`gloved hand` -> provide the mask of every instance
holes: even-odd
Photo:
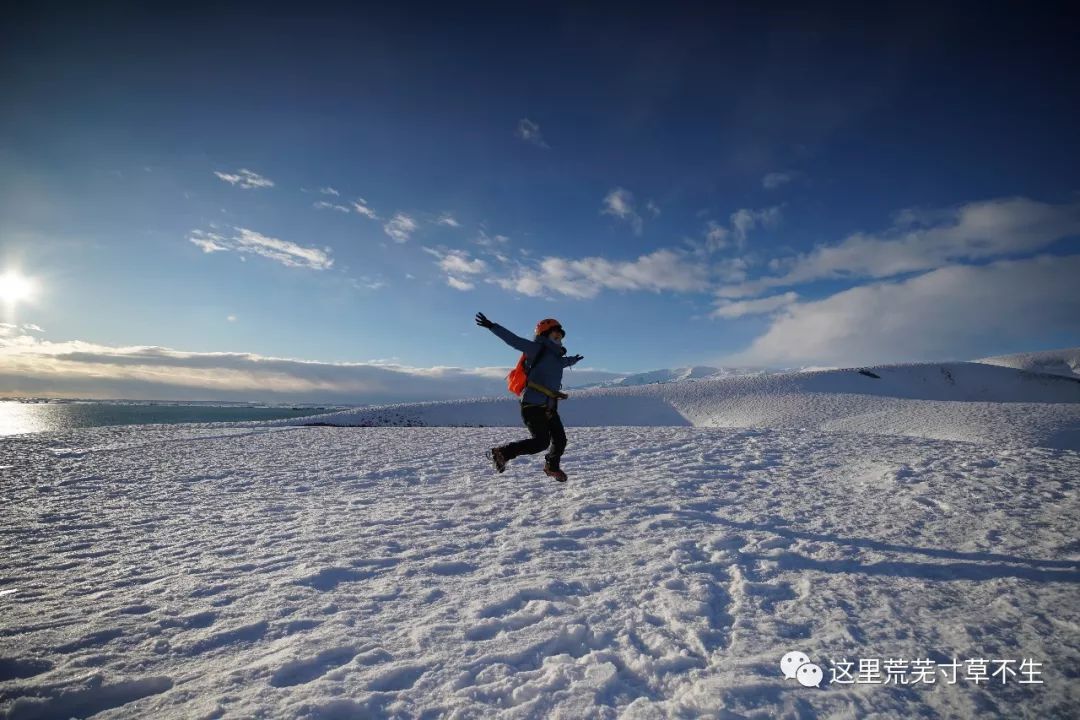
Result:
[[[583,359],[582,355],[578,354],[570,357],[567,359],[573,362],[571,363],[576,363]]]
[[[492,327],[495,324],[487,318],[483,313],[479,312],[476,315],[475,320],[477,325],[486,328]]]

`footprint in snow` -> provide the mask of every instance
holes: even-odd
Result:
[[[446,561],[433,563],[428,569],[431,573],[439,575],[460,575],[472,573],[478,569],[477,565],[471,563],[459,561]]]
[[[17,658],[6,658],[0,657],[0,683],[8,680],[29,678],[51,670],[54,666],[51,662],[44,660]]]
[[[113,628],[89,634],[81,638],[59,646],[54,649],[58,652],[64,654],[75,652],[79,650],[95,647],[106,644],[119,637],[123,634],[122,630],[118,628]]]
[[[410,689],[428,669],[424,666],[412,665],[404,665],[393,668],[368,682],[368,690],[375,692],[402,691]]]
[[[99,674],[95,683],[91,678],[82,687],[74,688],[66,687],[62,688],[50,687],[42,688],[38,697],[21,697],[14,702],[12,717],[39,718],[52,718],[87,717],[126,705],[135,701],[170,690],[173,686],[173,680],[166,676],[151,677],[110,683],[101,683]]]
[[[348,582],[357,582],[371,577],[376,573],[369,571],[363,571],[349,568],[337,567],[328,567],[308,576],[296,580],[295,584],[308,586],[320,591],[325,592],[333,590],[340,584]]]
[[[288,687],[311,682],[325,675],[331,671],[348,663],[357,655],[356,649],[351,647],[339,647],[326,650],[311,658],[300,659],[287,663],[275,672],[270,679],[270,684],[274,687]]]

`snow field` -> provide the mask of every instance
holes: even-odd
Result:
[[[62,717],[472,717],[1068,717],[1080,704],[1076,679],[1080,661],[1076,477],[1080,477],[1080,454],[1073,451],[811,430],[668,427],[568,427],[567,486],[542,476],[539,457],[517,459],[502,476],[488,469],[482,450],[522,435],[521,429],[281,427],[256,429],[177,426],[98,429],[7,439],[1,446],[0,558],[0,715],[16,719]],[[811,690],[781,677],[779,658],[794,648],[823,663],[842,657],[1032,657],[1044,663],[1044,685],[827,686]]]

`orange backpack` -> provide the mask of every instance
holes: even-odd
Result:
[[[528,379],[528,375],[532,368],[527,365],[527,354],[523,352],[516,366],[506,376],[508,389],[510,393],[520,396],[527,386]],[[534,362],[533,367],[537,364],[547,348],[542,344]]]

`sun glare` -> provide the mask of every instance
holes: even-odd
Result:
[[[34,292],[34,283],[28,278],[14,271],[9,271],[0,276],[0,299],[6,303],[13,304],[30,299]]]

